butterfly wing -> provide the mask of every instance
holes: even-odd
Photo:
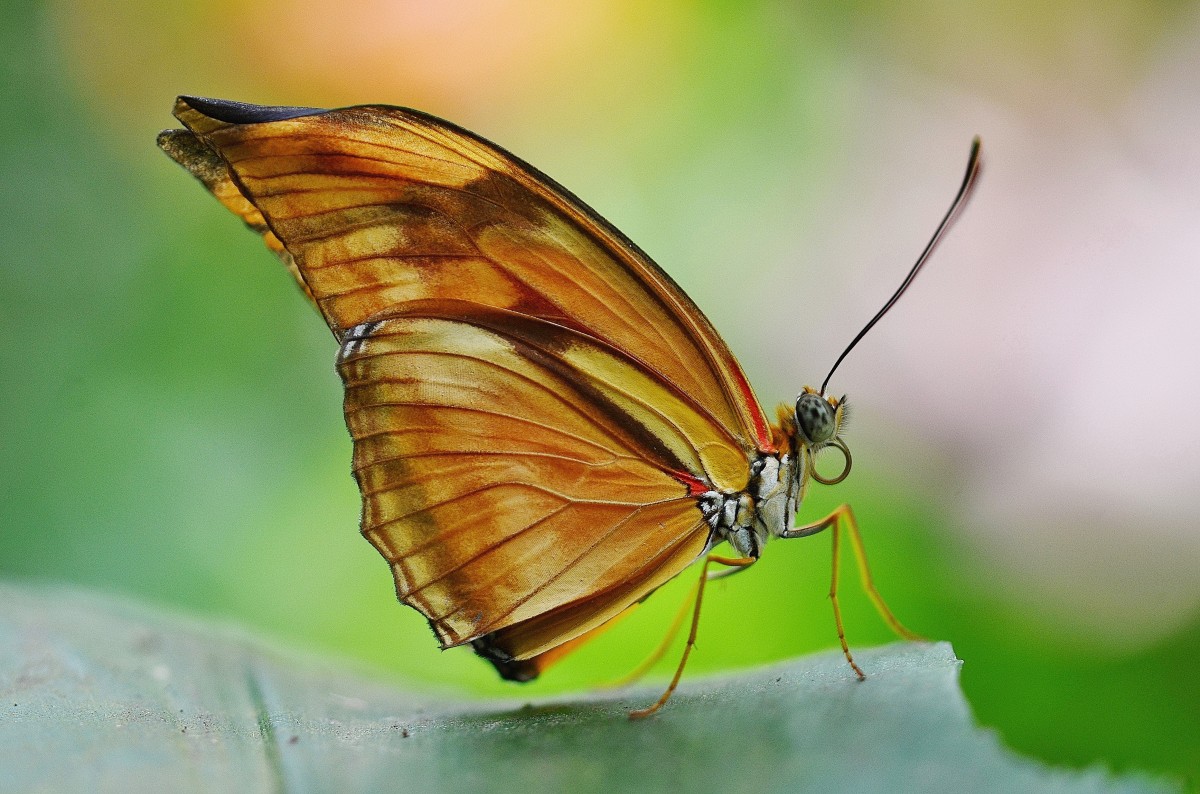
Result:
[[[400,599],[423,613],[446,648],[508,630],[484,643],[495,657],[530,658],[602,623],[668,580],[703,552],[710,534],[691,494],[692,471],[705,471],[707,451],[696,449],[695,438],[721,446],[694,406],[600,341],[547,321],[458,301],[416,301],[352,330],[339,355],[339,370],[346,385],[346,419],[355,440],[354,471],[364,497],[363,532],[391,563]]]
[[[339,368],[346,383],[346,415],[355,443],[355,470],[364,498],[363,531],[392,564],[400,597],[426,615],[445,646],[471,642],[493,661],[532,659],[599,625],[652,591],[702,553],[708,537],[694,498],[705,489],[741,490],[748,480],[748,456],[771,447],[770,430],[740,367],[701,312],[648,257],[569,193],[515,157],[462,129],[414,111],[380,105],[325,111],[180,98],[175,113],[188,129],[164,133],[159,145],[197,176],[283,258],[342,343]]]

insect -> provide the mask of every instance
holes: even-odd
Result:
[[[379,105],[330,110],[264,106],[184,96],[173,111],[185,128],[162,132],[158,144],[265,240],[323,316],[336,339],[346,421],[353,440],[353,472],[363,496],[361,531],[391,565],[399,600],[424,614],[443,648],[469,645],[506,679],[530,681],[697,560],[701,560],[688,643],[670,686],[655,704],[630,716],[655,713],[673,693],[694,643],[705,581],[752,566],[769,538],[802,538],[831,528],[834,548],[832,602],[841,648],[858,677],[863,677],[847,645],[837,598],[838,542],[844,529],[859,560],[865,587],[885,621],[902,636],[914,637],[891,613],[870,581],[859,531],[849,505],[803,527],[792,523],[810,482],[836,484],[851,471],[851,453],[841,437],[847,401],[826,394],[827,381],[843,358],[907,288],[967,194],[979,166],[979,141],[975,140],[962,187],[932,239],[896,293],[839,357],[820,389],[807,388],[770,423],[737,361],[702,312],[644,252],[561,186],[504,150],[462,128],[415,110]],[[813,459],[831,447],[845,458],[841,473],[828,479],[817,472]],[[724,542],[732,553],[713,553]]]

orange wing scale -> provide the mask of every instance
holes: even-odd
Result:
[[[741,369],[708,321],[674,283],[626,238],[562,188],[507,152],[455,126],[414,111],[382,106],[320,111],[180,98],[175,113],[188,129],[164,132],[159,145],[195,175],[280,256],[321,312],[340,343],[339,370],[346,385],[346,419],[354,440],[354,471],[363,495],[362,531],[391,564],[400,599],[426,615],[444,647],[471,642],[508,677],[529,678],[702,555],[710,534],[695,501],[705,489],[740,490],[747,484],[750,455],[773,449],[772,433]]]

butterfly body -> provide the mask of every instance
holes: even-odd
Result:
[[[794,476],[794,467],[790,456],[773,453],[760,453],[750,464],[750,482],[744,491],[732,493],[709,491],[698,498],[698,506],[712,530],[711,546],[725,540],[740,556],[758,559],[769,537],[780,537],[791,522],[799,506],[799,478]]]

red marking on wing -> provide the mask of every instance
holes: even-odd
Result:
[[[694,497],[700,496],[712,490],[710,486],[698,478],[686,472],[678,471],[672,471],[671,474],[688,488],[688,495]]]

